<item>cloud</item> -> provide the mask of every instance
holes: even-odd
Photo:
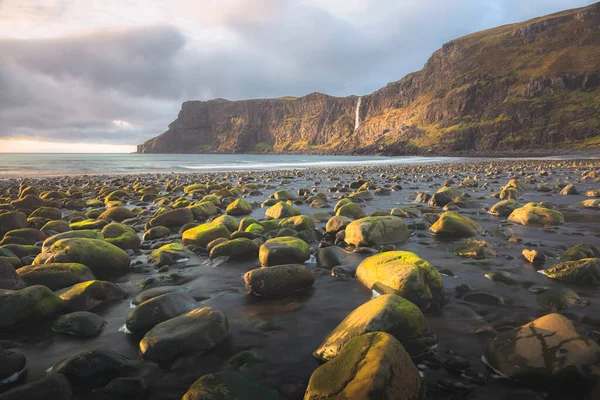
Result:
[[[236,99],[303,95],[315,91],[336,95],[365,94],[422,67],[430,54],[448,40],[483,29],[592,3],[588,0],[489,0],[458,0],[451,3],[445,0],[400,1],[384,0],[208,0],[199,2],[146,0],[91,0],[85,4],[64,0],[0,0],[0,137],[19,137],[76,142],[135,144],[161,133],[176,116],[182,100],[220,98]]]

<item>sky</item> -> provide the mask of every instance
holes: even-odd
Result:
[[[135,152],[135,145],[164,132],[177,115],[183,100],[240,99],[306,95],[316,91],[338,96],[367,94],[422,67],[432,53],[447,41],[477,31],[594,3],[588,0],[224,0],[0,0],[0,152]]]

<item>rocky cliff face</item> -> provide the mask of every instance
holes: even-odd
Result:
[[[360,99],[356,96],[336,97],[315,93],[299,98],[260,99],[237,101],[217,100],[184,102],[177,118],[163,134],[138,146],[139,153],[271,153],[406,154],[507,151],[600,147],[600,2],[590,6],[472,34],[447,43],[430,57],[423,69]]]

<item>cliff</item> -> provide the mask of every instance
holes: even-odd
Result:
[[[502,26],[463,37],[445,44],[430,57],[423,69],[368,95],[338,98],[315,92],[301,98],[289,97],[274,99],[190,101],[184,103],[178,116],[164,133],[138,146],[138,153],[267,153],[408,154],[505,151],[600,148],[600,2],[586,7],[562,12],[520,23]]]

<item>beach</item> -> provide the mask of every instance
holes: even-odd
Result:
[[[516,373],[503,360],[536,355],[506,355],[498,344],[518,328],[555,312],[567,318],[552,322],[558,333],[574,332],[585,348],[599,349],[600,328],[600,158],[539,160],[422,160],[418,163],[383,165],[355,164],[322,167],[318,164],[241,170],[232,167],[217,171],[87,174],[33,174],[28,179],[7,175],[0,183],[0,260],[13,266],[17,275],[2,275],[3,289],[26,290],[34,286],[53,306],[32,305],[32,312],[13,313],[0,303],[0,316],[4,321],[0,335],[2,351],[16,351],[27,359],[27,369],[13,382],[3,382],[0,390],[14,389],[0,398],[34,399],[43,378],[58,398],[69,398],[70,390],[82,399],[127,398],[180,399],[201,376],[229,371],[242,375],[263,398],[302,399],[311,390],[310,377],[326,361],[318,350],[334,329],[359,306],[384,296],[401,297],[413,302],[426,327],[411,333],[420,350],[408,351],[423,380],[421,388],[406,388],[429,399],[596,399],[600,394],[599,363],[572,352],[565,366],[541,365],[534,374]],[[406,260],[406,251],[418,256],[410,288],[370,279],[368,258],[396,254]],[[211,338],[201,337],[188,346],[185,338],[175,340],[162,350],[154,344],[171,337],[155,327],[187,314],[210,326]],[[176,294],[171,303],[157,308],[170,317],[137,326],[131,313],[153,298]],[[81,337],[79,321],[56,325],[58,317],[74,312],[91,312],[100,317],[95,334]],[[58,263],[84,263],[90,270],[65,280],[31,270]],[[71,287],[95,280],[111,283],[88,291]],[[88,266],[75,245],[95,254]],[[48,381],[48,376],[66,376],[69,382]],[[189,315],[199,309],[212,313],[208,316]],[[275,276],[279,267],[292,264],[282,275]],[[63,245],[51,237],[63,234]],[[107,350],[98,357],[88,353]]]

